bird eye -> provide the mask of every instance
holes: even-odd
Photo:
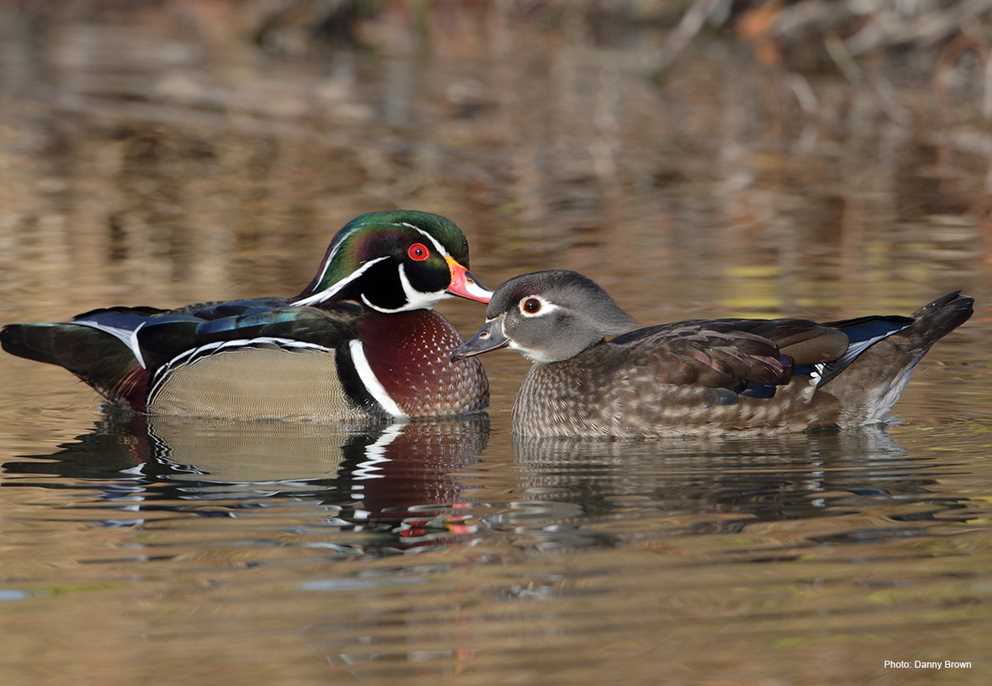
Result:
[[[541,301],[535,297],[528,297],[522,301],[520,306],[522,312],[526,315],[534,315],[541,311],[542,305]]]
[[[410,245],[407,252],[409,259],[416,261],[425,261],[430,255],[428,248],[422,243],[415,243]]]

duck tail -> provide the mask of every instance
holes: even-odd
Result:
[[[910,317],[867,317],[828,324],[844,331],[852,341],[844,363],[831,377],[832,381],[824,390],[834,395],[841,401],[842,411],[840,426],[855,426],[885,421],[891,408],[899,398],[915,367],[936,342],[964,323],[973,315],[974,298],[961,295],[960,291],[954,291],[938,298],[920,308]]]
[[[9,353],[23,358],[64,367],[111,401],[122,401],[136,409],[144,395],[140,391],[143,384],[147,383],[145,370],[138,362],[131,349],[115,336],[89,326],[70,323],[7,324],[0,331],[0,346]]]
[[[925,305],[912,314],[913,324],[899,334],[908,338],[913,349],[925,352],[937,341],[967,321],[973,314],[974,298],[961,295],[961,291],[954,291],[940,297]]]

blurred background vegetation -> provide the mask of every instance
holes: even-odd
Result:
[[[685,58],[687,48],[714,40],[731,41],[745,46],[759,63],[787,71],[795,80],[790,84],[801,106],[811,112],[817,101],[803,75],[833,73],[852,84],[873,90],[893,117],[905,116],[893,96],[893,88],[912,80],[931,79],[938,88],[970,96],[986,117],[992,116],[992,52],[992,0],[134,0],[76,0],[57,4],[10,0],[4,4],[36,27],[67,21],[120,19],[124,15],[156,15],[216,44],[243,42],[271,55],[300,56],[342,46],[374,49],[392,36],[383,35],[382,25],[406,25],[422,50],[442,41],[449,28],[469,16],[498,15],[512,21],[528,21],[548,32],[584,33],[601,46],[628,41],[636,30],[664,34],[653,56],[645,60],[644,70],[661,80]]]
[[[705,670],[728,683],[865,683],[878,680],[880,655],[981,657],[988,557],[982,536],[962,536],[952,516],[988,523],[965,499],[988,503],[990,309],[992,298],[992,126],[989,119],[992,0],[613,1],[79,0],[0,0],[0,322],[56,320],[108,304],[174,306],[201,300],[296,293],[309,281],[333,232],[358,212],[402,206],[444,213],[466,229],[474,270],[490,287],[519,272],[562,266],[590,274],[643,323],[716,316],[806,316],[831,320],[867,313],[907,313],[942,292],[961,287],[977,298],[976,316],[929,354],[899,405],[907,451],[845,443],[839,464],[822,445],[727,453],[730,471],[694,452],[645,456],[641,473],[619,455],[570,475],[567,463],[513,450],[507,417],[526,362],[511,353],[484,358],[493,387],[491,443],[466,496],[503,511],[508,500],[583,500],[594,514],[625,507],[632,518],[586,520],[520,511],[535,532],[635,531],[634,545],[596,557],[584,569],[634,570],[606,594],[571,594],[573,605],[542,604],[549,635],[571,641],[558,654],[599,659],[594,683],[653,683],[661,673],[688,680]],[[547,556],[507,573],[502,538],[488,568],[471,551],[434,587],[458,607],[441,622],[419,611],[433,596],[396,604],[378,587],[337,596],[329,622],[327,604],[288,590],[266,596],[258,587],[304,575],[285,520],[249,520],[132,512],[164,525],[91,527],[97,495],[65,488],[54,464],[44,499],[31,487],[0,489],[18,563],[7,574],[51,590],[51,604],[11,606],[4,638],[16,675],[3,683],[133,683],[155,678],[284,682],[323,665],[312,653],[380,655],[391,680],[424,674],[425,636],[441,635],[459,657],[470,643],[493,671],[474,674],[474,684],[527,674],[505,652],[504,636],[520,643],[533,674],[549,669],[549,650],[533,637],[534,616],[492,589],[541,587]],[[95,395],[61,370],[0,354],[0,411],[0,448],[12,455],[48,453],[100,417]],[[741,502],[761,503],[760,510],[841,515],[756,526],[745,536],[638,537],[646,531],[713,531],[716,514],[735,527]],[[144,576],[129,564],[83,564],[144,546],[156,553],[181,551],[175,566],[150,555]],[[476,303],[448,301],[440,309],[466,333],[482,318]],[[775,541],[802,565],[771,564],[757,541]],[[388,618],[383,640],[366,643],[367,626]],[[713,565],[753,552],[759,565]],[[922,685],[933,677],[924,671],[897,676]],[[670,594],[688,573],[698,589]],[[239,545],[245,533],[276,546]],[[228,601],[221,612],[211,609],[214,589]],[[248,572],[255,557],[281,561]],[[130,503],[135,491],[108,480]],[[568,582],[578,557],[565,555]],[[645,607],[662,624],[644,625]],[[849,533],[854,547],[834,543]]]

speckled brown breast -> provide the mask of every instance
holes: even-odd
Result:
[[[464,341],[457,330],[444,318],[428,309],[387,315],[369,314],[359,322],[359,333],[369,365],[382,386],[408,416],[458,415],[483,410],[488,406],[489,394],[488,381],[481,363],[475,358],[451,362],[450,352]]]

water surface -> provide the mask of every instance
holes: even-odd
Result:
[[[816,81],[818,116],[803,115],[777,77],[718,45],[660,84],[641,68],[659,37],[640,32],[610,43],[579,31],[550,33],[494,13],[460,16],[426,36],[386,21],[378,27],[381,48],[330,52],[300,62],[272,58],[204,30],[195,17],[158,15],[36,26],[5,8],[0,15],[0,322],[56,319],[107,304],[177,305],[203,299],[296,293],[309,279],[335,229],[358,212],[402,205],[444,213],[466,228],[474,270],[490,285],[521,271],[558,265],[587,272],[644,323],[704,316],[905,314],[948,289],[963,288],[979,299],[974,319],[937,346],[920,366],[888,429],[749,439],[614,443],[513,440],[508,409],[526,364],[506,351],[484,358],[495,390],[490,414],[466,419],[351,428],[145,419],[102,414],[95,395],[63,371],[0,355],[0,678],[5,683],[134,683],[153,679],[187,683],[713,683],[988,683],[992,550],[992,397],[988,183],[992,150],[985,129],[921,91],[904,93],[916,118],[897,124],[843,84]],[[973,669],[943,672],[884,670],[883,659],[972,660]],[[478,305],[451,301],[441,310],[466,333],[482,320]]]

